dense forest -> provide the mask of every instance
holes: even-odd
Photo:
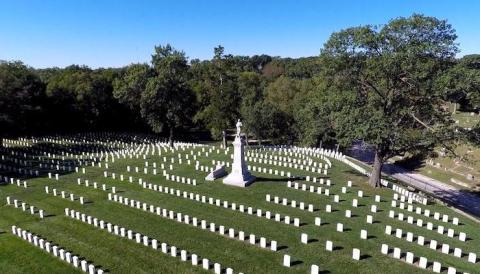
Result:
[[[239,56],[228,54],[228,50],[220,46],[213,48],[214,57],[210,60],[187,59],[186,53],[167,44],[155,47],[149,63],[132,64],[125,67],[92,69],[85,66],[74,65],[64,68],[34,69],[18,61],[0,62],[0,137],[91,131],[108,131],[151,132],[173,139],[211,138],[219,141],[233,127],[237,119],[242,119],[248,138],[259,143],[294,144],[313,146],[338,144],[345,148],[354,140],[364,140],[376,148],[376,170],[380,171],[383,162],[390,157],[408,152],[417,153],[432,149],[434,145],[456,138],[450,112],[452,103],[468,111],[476,111],[480,106],[480,55],[469,55],[459,58],[455,30],[446,21],[421,15],[413,15],[407,18],[396,18],[384,25],[353,27],[334,33],[319,51],[319,56],[292,59],[265,55]],[[379,174],[373,174],[371,184],[378,184]],[[478,126],[471,131],[478,132]]]

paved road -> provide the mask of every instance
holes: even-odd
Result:
[[[383,168],[384,173],[396,179],[413,186],[418,189],[421,189],[423,192],[431,194],[437,197],[443,201],[463,211],[471,214],[480,217],[480,196],[467,191],[456,189],[455,187],[429,177],[413,172],[392,164],[385,164]],[[352,148],[350,155],[354,158],[368,164],[372,163],[373,156],[372,151],[360,144],[355,144]]]

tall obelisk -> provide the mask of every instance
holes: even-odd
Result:
[[[242,124],[239,119],[236,125],[237,130],[234,142],[233,143],[234,151],[232,167],[232,171],[223,181],[224,184],[242,187],[245,187],[251,184],[256,178],[250,174],[248,170],[245,162],[244,153],[244,146],[245,144],[243,139],[241,136],[241,128]]]

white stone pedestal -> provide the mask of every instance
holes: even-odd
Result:
[[[231,173],[223,180],[223,183],[229,185],[241,187],[245,187],[249,185],[255,181],[255,177],[250,174],[247,168],[244,157],[244,142],[242,138],[237,134],[233,143],[234,149],[234,154]]]

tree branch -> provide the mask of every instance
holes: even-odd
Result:
[[[410,113],[410,116],[416,121],[422,125],[426,128],[432,131],[435,131],[435,129],[429,126],[418,118],[412,113]]]

